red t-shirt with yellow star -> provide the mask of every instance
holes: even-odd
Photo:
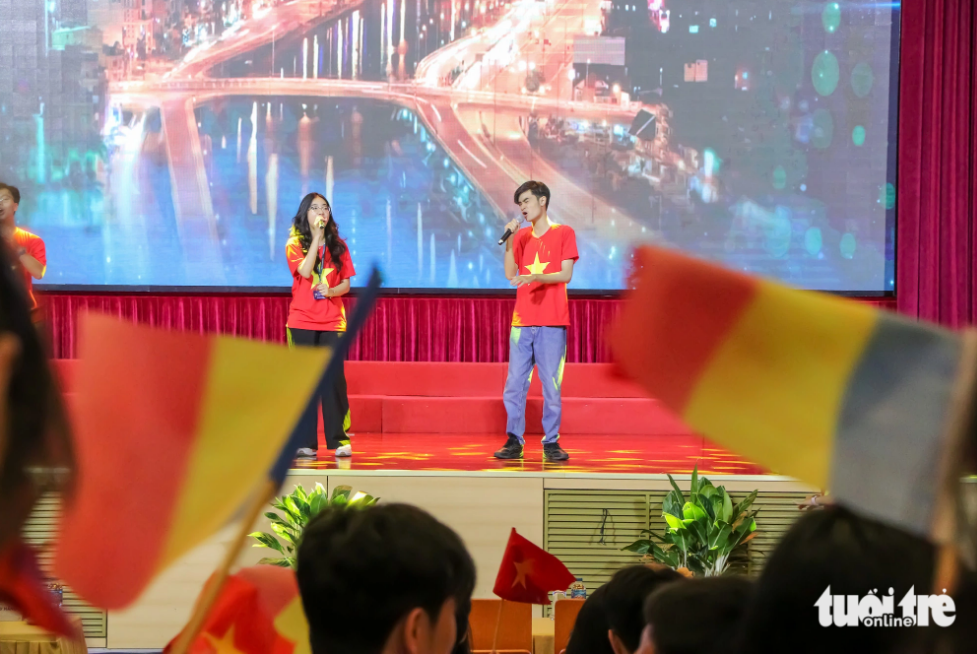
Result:
[[[302,248],[301,242],[297,236],[292,236],[286,244],[286,256],[293,279],[291,300],[287,324],[288,328],[322,331],[346,331],[346,317],[343,303],[341,297],[331,297],[316,299],[314,292],[319,283],[326,283],[331,287],[337,286],[345,280],[356,275],[347,247],[341,258],[341,271],[337,271],[329,252],[325,247],[320,247],[319,256],[322,260],[322,275],[320,280],[318,263],[309,278],[302,277],[298,270],[307,253]]]
[[[561,272],[563,261],[579,259],[574,230],[567,225],[551,224],[550,228],[539,238],[534,236],[532,227],[523,228],[514,235],[513,252],[519,275]],[[518,288],[512,326],[570,326],[566,283],[546,284],[535,282]]]
[[[27,254],[31,256],[35,259],[44,267],[46,267],[46,250],[44,242],[42,238],[20,227],[16,227],[14,234],[14,242],[17,248],[24,248]],[[33,291],[33,280],[32,276],[28,270],[19,264],[19,256],[14,266],[20,268],[20,272],[31,306],[32,311],[38,309],[38,304]]]

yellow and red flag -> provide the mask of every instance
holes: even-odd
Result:
[[[374,268],[368,285],[358,296],[354,314],[335,354],[327,348],[294,348],[230,337],[169,332],[94,315],[83,317],[76,382],[80,390],[73,417],[78,478],[73,493],[66,498],[60,537],[55,550],[55,574],[92,605],[110,609],[128,606],[158,573],[232,520],[249,500],[260,501],[269,484],[280,487],[304,435],[315,425],[318,397],[314,392],[330,388],[340,361],[374,306],[382,280]]]
[[[959,439],[951,419],[956,386],[968,373],[960,335],[839,297],[793,289],[652,246],[638,249],[633,288],[612,331],[611,348],[618,367],[705,436],[773,470],[826,489],[839,501],[920,534],[931,534],[936,519],[944,516],[937,506],[950,474],[948,460]]]
[[[78,472],[75,492],[66,505],[55,557],[55,573],[90,603],[104,608],[121,608],[132,602],[155,575],[231,520],[283,449],[330,356],[329,349],[295,349],[236,338],[178,333],[129,323],[91,313],[82,318],[77,385],[80,390],[73,417]],[[104,530],[111,523],[111,538]]]
[[[9,541],[0,551],[0,603],[8,605],[20,613],[24,619],[47,631],[72,638],[79,638],[80,634],[53,600],[53,594],[44,583],[34,550],[18,539]]]
[[[559,590],[566,591],[576,579],[560,560],[517,533],[514,527],[510,535],[497,576],[493,592],[502,599],[515,602],[538,604],[549,604],[548,592]]]
[[[227,579],[199,634],[187,649],[188,654],[310,654],[309,627],[302,606],[294,570],[265,564],[241,570]],[[179,635],[165,648],[164,653],[170,652]],[[213,576],[204,589],[203,596],[213,581]]]

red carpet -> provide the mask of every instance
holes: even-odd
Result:
[[[464,434],[353,434],[352,443],[354,453],[351,458],[338,459],[321,444],[317,461],[299,461],[295,467],[322,470],[357,470],[365,473],[384,471],[455,471],[459,472],[510,471],[517,473],[576,473],[632,475],[637,474],[689,474],[697,464],[701,473],[712,475],[752,475],[767,474],[761,467],[719,449],[701,437],[688,435],[659,436],[609,435],[563,437],[560,442],[572,458],[566,463],[544,463],[539,438],[527,439],[524,459],[520,461],[500,461],[491,456],[501,446],[504,439],[496,436]]]

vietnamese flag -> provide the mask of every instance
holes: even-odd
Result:
[[[268,565],[260,565],[243,569],[227,579],[199,634],[188,648],[188,654],[310,654],[309,629],[302,605],[294,570]],[[175,642],[180,639],[178,634],[167,646],[164,652],[170,652]],[[213,581],[213,576],[204,588],[204,593]]]
[[[550,604],[548,592],[559,590],[565,591],[574,583],[575,577],[559,559],[520,535],[513,528],[503,557],[494,587],[494,593],[502,599],[515,602],[537,604]]]

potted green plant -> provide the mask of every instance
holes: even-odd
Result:
[[[683,493],[670,474],[669,479],[673,489],[664,497],[662,514],[666,522],[665,532],[661,535],[650,530],[641,530],[647,536],[622,549],[652,557],[655,561],[675,569],[685,568],[699,576],[720,576],[728,569],[730,556],[755,536],[757,528],[755,518],[758,511],[750,509],[757,495],[756,490],[735,505],[723,486],[716,487],[705,477],[699,478],[696,466],[692,475],[688,498]]]
[[[356,510],[377,504],[378,499],[361,492],[353,493],[350,486],[340,486],[335,488],[331,496],[327,496],[327,490],[319,482],[308,494],[300,484],[291,494],[276,499],[271,505],[281,513],[268,512],[263,515],[271,521],[271,530],[275,533],[255,532],[248,535],[258,541],[252,546],[268,548],[277,552],[282,556],[262,558],[259,563],[295,568],[296,564],[295,550],[299,542],[302,532],[311,519],[327,507],[339,507]]]

